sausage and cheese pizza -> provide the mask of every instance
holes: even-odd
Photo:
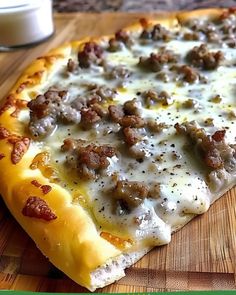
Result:
[[[54,50],[36,60],[27,68],[2,104],[0,111],[0,191],[6,204],[15,218],[32,238],[40,250],[57,267],[78,283],[92,291],[118,280],[125,274],[123,270],[133,264],[153,247],[169,243],[173,232],[181,228],[195,216],[206,212],[212,203],[236,184],[236,103],[235,99],[236,83],[236,10],[210,9],[164,15],[158,19],[141,19],[140,23],[121,30],[110,36],[72,42]]]

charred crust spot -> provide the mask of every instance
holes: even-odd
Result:
[[[11,115],[13,117],[17,117],[19,113],[22,109],[26,108],[27,105],[27,101],[26,100],[16,99],[13,95],[9,95],[6,100],[4,104],[1,106],[0,111],[0,115],[1,115],[10,108],[13,107],[15,108]]]
[[[43,194],[48,194],[52,189],[53,188],[49,185],[43,185],[39,188],[41,189]]]
[[[37,180],[33,180],[32,179],[31,184],[38,188],[42,186],[41,185]]]
[[[11,134],[7,129],[1,126],[0,127],[0,140],[7,139],[7,142],[13,145],[13,148],[11,154],[11,160],[13,164],[17,164],[22,158],[27,151],[29,147],[30,143],[30,139],[26,137],[22,137],[15,134]]]
[[[52,211],[46,202],[42,199],[36,196],[32,196],[28,198],[25,205],[22,210],[22,214],[25,216],[35,218],[42,219],[46,221],[50,221],[56,219],[57,217]]]
[[[36,187],[41,189],[42,193],[45,194],[49,193],[52,189],[53,188],[49,185],[44,185],[40,184],[37,180],[33,180],[32,182],[31,180],[31,184],[32,184]]]
[[[231,14],[235,14],[236,12],[236,7],[231,7],[227,9],[228,10],[223,11],[221,15],[220,14],[220,19],[223,20],[228,18]]]
[[[30,139],[26,137],[21,137],[23,138],[18,138],[14,139],[12,138],[8,139],[8,142],[12,144],[13,144],[13,149],[11,155],[11,160],[13,164],[15,164],[19,163],[22,158],[27,151],[29,147],[30,143]]]
[[[29,81],[27,81],[19,85],[17,89],[16,88],[16,93],[19,94],[20,93],[30,84]]]
[[[63,54],[55,54],[51,55],[47,55],[36,58],[39,59],[40,61],[40,59],[44,60],[47,64],[51,65],[51,64],[55,63],[56,60],[62,58],[63,60],[64,56]]]
[[[17,95],[18,94],[21,93],[24,89],[30,85],[32,85],[36,84],[38,80],[40,80],[43,75],[44,71],[38,71],[33,74],[28,76],[26,81],[25,82],[20,84],[16,90]]]
[[[5,127],[0,126],[0,140],[8,138],[11,134]]]
[[[147,19],[145,18],[140,18],[139,21],[141,25],[144,29],[147,29],[149,24]]]

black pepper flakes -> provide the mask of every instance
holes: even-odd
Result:
[[[105,209],[104,205],[98,212],[100,213],[104,211]]]

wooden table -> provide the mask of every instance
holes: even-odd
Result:
[[[147,255],[135,265],[127,270],[127,276],[118,282],[99,291],[110,292],[142,292],[207,289],[211,290],[222,289],[236,289],[236,191],[234,188],[213,205],[209,212],[196,218],[173,236],[172,241],[169,245],[157,248]],[[77,285],[50,264],[11,216],[2,201],[0,202],[0,289],[26,290],[58,292],[86,292],[86,290]],[[36,47],[7,53],[0,53],[0,74],[1,96],[6,95],[12,85],[22,71],[31,61],[49,50],[68,40],[78,39],[87,35],[96,35],[113,32],[119,28],[132,22],[139,18],[142,14],[109,13],[105,14],[77,14],[61,14],[55,15],[56,33],[50,40]]]

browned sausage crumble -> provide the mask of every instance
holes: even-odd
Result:
[[[116,155],[115,149],[108,145],[102,145],[98,146],[94,144],[90,144],[87,142],[82,140],[78,140],[68,138],[68,139],[64,140],[64,143],[61,147],[63,151],[67,153],[66,160],[67,165],[72,169],[77,171],[80,177],[84,179],[95,179],[99,173],[107,168],[110,164],[108,158],[111,158]]]
[[[111,100],[115,97],[116,91],[104,86],[92,85],[87,93],[79,96],[71,102],[68,91],[55,89],[57,88],[51,88],[42,95],[38,95],[35,99],[30,101],[28,105],[30,112],[29,132],[35,137],[45,136],[52,132],[58,124],[70,124],[72,123],[77,124],[81,122],[81,126],[86,129],[88,129],[92,127],[94,123],[98,122],[107,113],[97,104],[102,104],[104,101]]]
[[[139,67],[148,71],[154,72],[158,72],[163,69],[164,66],[168,64],[173,64],[177,62],[177,56],[173,54],[173,52],[169,50],[164,50],[157,53],[151,53],[149,57],[140,57],[138,65]]]
[[[187,26],[189,30],[188,32],[184,33],[183,38],[185,40],[205,40],[209,43],[225,44],[230,47],[234,48],[236,45],[236,40],[234,35],[235,27],[235,12],[229,12],[229,10],[222,13],[222,16],[213,20],[210,23],[209,20],[201,21],[195,19],[188,21]]]
[[[73,73],[77,71],[78,69],[78,63],[77,63],[70,58],[67,63],[67,71],[71,73]]]
[[[112,192],[112,196],[114,199],[121,200],[127,204],[131,208],[139,206],[148,195],[149,190],[147,186],[144,183],[135,181],[118,181]]]
[[[103,51],[102,47],[94,42],[88,42],[86,43],[85,44],[83,50],[78,53],[78,55],[79,67],[84,68],[89,68],[92,64],[99,65],[101,64],[102,60]]]
[[[120,180],[118,181],[117,181],[116,185],[109,193],[110,196],[117,201],[115,213],[118,215],[122,215],[127,214],[141,204],[142,204],[145,198],[151,198],[155,199],[159,198],[160,192],[160,184],[157,182],[153,182],[148,184],[148,185],[143,182],[136,181]]]
[[[189,83],[193,83],[197,81],[198,80],[200,75],[199,74],[197,70],[191,67],[186,65],[181,65],[183,66],[178,67],[178,72],[181,76],[182,80],[183,80]]]
[[[120,30],[115,33],[115,37],[110,39],[108,43],[109,43],[107,50],[111,52],[115,52],[121,50],[123,45],[124,45],[128,48],[129,48],[133,45],[133,41],[131,37],[127,32],[123,30]]]
[[[144,29],[141,34],[140,37],[142,39],[147,39],[155,41],[163,41],[167,42],[171,40],[172,36],[171,32],[161,25],[159,24],[155,24],[151,29],[145,28]]]
[[[212,70],[217,68],[220,64],[224,57],[223,53],[221,51],[213,52],[209,51],[206,44],[203,44],[198,47],[199,46],[196,46],[191,50],[187,53],[186,60],[193,65],[200,68],[204,70]]]
[[[215,133],[211,135],[207,135],[204,128],[199,128],[195,122],[187,122],[180,124],[175,124],[175,127],[178,133],[188,136],[191,140],[196,146],[202,156],[205,163],[208,167],[214,170],[224,168],[227,170],[229,170],[233,163],[236,164],[236,151],[233,147],[226,143],[224,139],[226,131],[224,130],[219,130],[215,132]]]
[[[142,93],[142,96],[144,100],[145,105],[147,108],[158,103],[162,104],[163,106],[168,105],[172,102],[171,99],[170,95],[165,91],[158,92],[154,90],[149,90]]]
[[[30,111],[29,132],[35,137],[47,135],[54,130],[58,122],[69,123],[80,123],[81,117],[79,110],[76,105],[71,105],[68,101],[68,91],[61,91],[54,88],[50,88],[49,90],[42,95],[38,95],[35,99],[30,101],[28,104]]]

